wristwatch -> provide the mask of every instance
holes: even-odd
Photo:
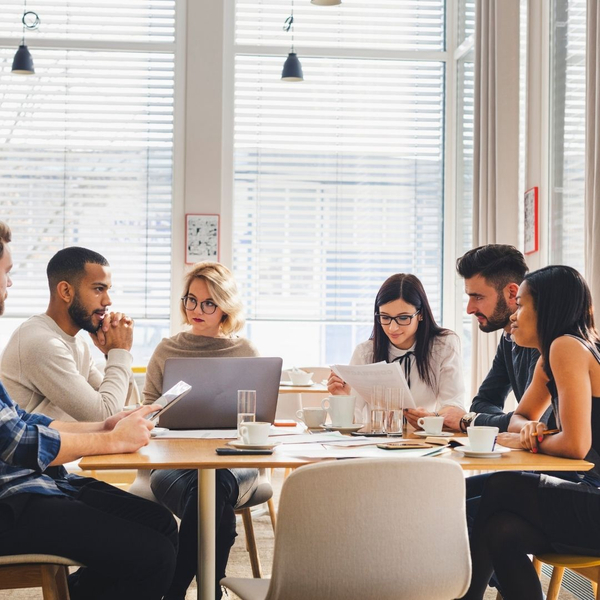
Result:
[[[475,412],[468,412],[461,418],[459,426],[461,432],[466,433],[467,428],[475,418],[478,414]]]

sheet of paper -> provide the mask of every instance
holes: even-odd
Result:
[[[378,385],[402,390],[402,394],[404,401],[404,408],[417,408],[407,384],[403,373],[398,363],[390,363],[380,362],[367,365],[359,365],[355,366],[347,365],[332,365],[332,370],[355,390],[359,394],[367,401],[370,398],[373,386]]]
[[[425,456],[432,449],[396,450],[386,450],[380,449],[375,446],[349,447],[331,446],[324,447],[320,444],[303,444],[299,445],[291,445],[279,446],[276,451],[292,457],[312,459],[315,458],[334,458],[338,459],[349,458],[394,458],[399,459],[409,457],[418,457]]]

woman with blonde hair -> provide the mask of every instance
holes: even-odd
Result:
[[[161,395],[165,360],[174,357],[251,357],[259,355],[256,349],[246,338],[236,336],[244,324],[241,300],[232,273],[220,263],[202,262],[194,265],[185,278],[181,306],[183,321],[189,328],[160,342],[148,364],[144,394],[144,403],[152,403]],[[181,519],[176,571],[169,591],[164,600],[184,600],[187,588],[196,574],[197,558],[197,509],[198,483],[196,470],[155,470],[151,476],[151,488],[157,499]],[[221,598],[220,579],[224,577],[230,549],[236,536],[234,508],[247,501],[255,490],[258,473],[256,469],[220,469],[216,473],[216,597]]]

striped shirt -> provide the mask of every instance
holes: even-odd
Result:
[[[55,459],[59,452],[61,443],[59,431],[49,428],[52,419],[40,414],[29,414],[22,410],[12,401],[2,383],[0,383],[0,500],[22,493],[33,493],[45,495],[71,495],[77,491],[68,481],[77,476],[68,474],[63,467],[49,467],[50,463]]]

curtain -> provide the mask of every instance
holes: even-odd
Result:
[[[519,0],[476,0],[475,61],[473,209],[473,247],[496,242],[519,246],[518,224],[519,142]],[[501,332],[496,335],[481,333],[474,321],[473,327],[472,362],[472,390],[476,391],[491,366]]]
[[[598,8],[598,0],[587,0],[587,57],[586,74],[587,78],[586,99],[585,206],[585,275],[590,287],[596,306],[600,304],[600,259],[597,248],[597,240],[600,240],[600,121],[598,116],[600,109],[600,74],[598,70],[600,66],[599,54],[600,12]]]

